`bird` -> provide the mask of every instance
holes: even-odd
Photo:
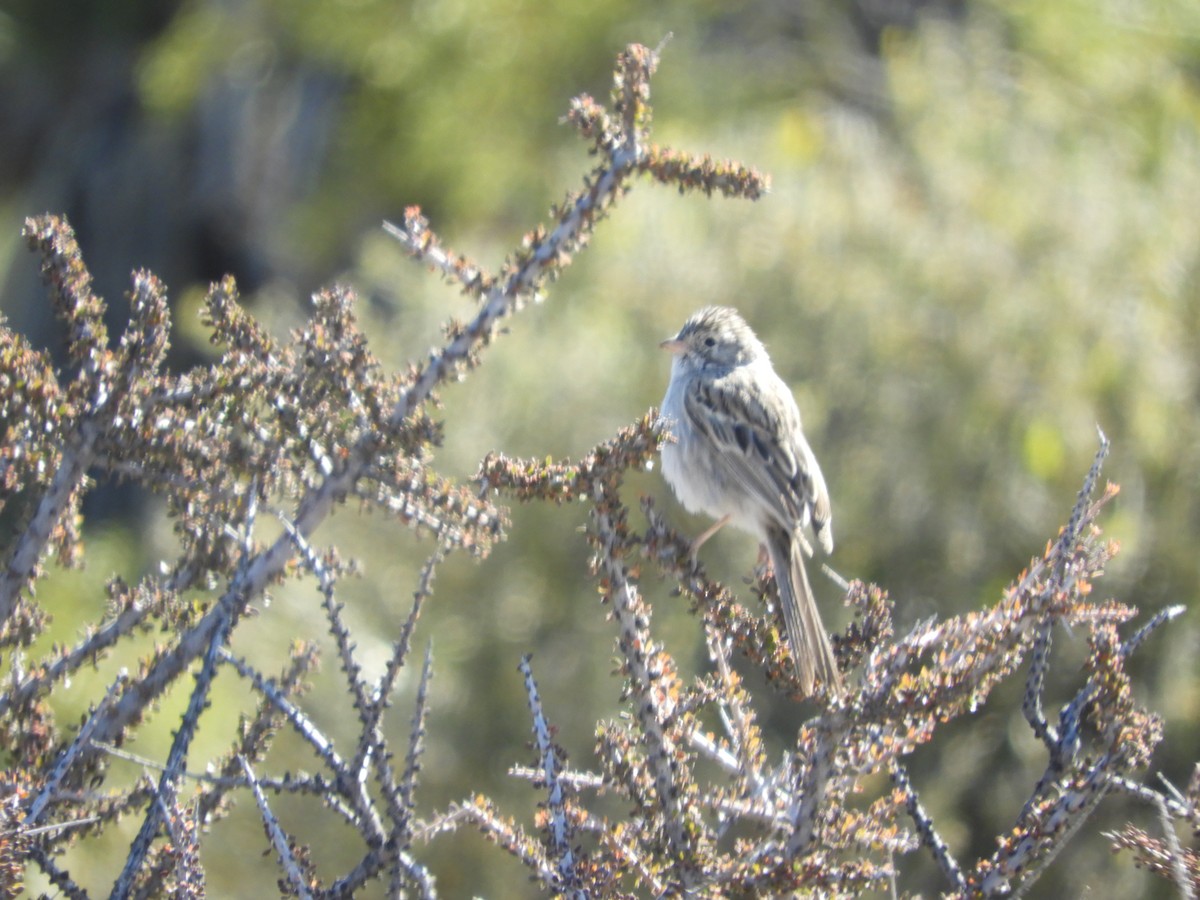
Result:
[[[690,316],[675,337],[662,341],[659,346],[672,354],[670,378],[660,410],[671,438],[661,450],[663,475],[679,501],[689,512],[706,514],[717,521],[692,542],[693,553],[724,525],[731,524],[755,536],[765,550],[774,573],[796,677],[805,696],[812,696],[818,681],[833,695],[841,694],[841,676],[806,573],[804,559],[813,552],[804,530],[810,527],[826,555],[833,551],[832,511],[822,471],[802,429],[800,413],[791,390],[775,371],[765,347],[735,308],[709,305]]]

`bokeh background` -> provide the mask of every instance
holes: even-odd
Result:
[[[5,0],[0,13],[0,301],[10,324],[47,347],[57,341],[35,262],[18,240],[23,216],[47,210],[69,215],[118,330],[131,269],[148,266],[170,285],[175,315],[172,364],[181,368],[213,358],[197,309],[210,281],[234,273],[253,312],[281,337],[305,318],[310,292],[336,281],[354,285],[374,350],[391,367],[424,355],[447,317],[471,312],[463,298],[408,261],[378,225],[419,203],[447,244],[492,268],[591,165],[584,144],[559,119],[578,92],[606,99],[613,57],[627,42],[667,43],[652,89],[657,142],[738,159],[772,173],[774,191],[757,204],[683,195],[643,182],[616,209],[576,265],[487,352],[483,369],[442,393],[447,439],[437,465],[466,479],[489,450],[537,457],[579,455],[660,400],[668,367],[656,344],[703,303],[735,303],[759,331],[797,396],[834,499],[837,570],[887,587],[902,626],[991,603],[1064,522],[1103,429],[1114,443],[1106,474],[1123,488],[1103,520],[1123,550],[1096,594],[1131,601],[1147,614],[1197,597],[1200,469],[1200,4],[1111,0],[920,2],[421,0],[128,0],[120,2]],[[511,538],[482,563],[451,556],[418,631],[421,649],[432,642],[436,670],[421,805],[426,813],[482,790],[528,825],[538,795],[504,773],[531,758],[518,659],[528,651],[571,762],[588,769],[595,720],[619,713],[612,630],[587,578],[583,508],[514,508]],[[967,861],[990,852],[1046,763],[1019,712],[1022,684],[1012,684],[913,757],[914,782],[954,851]],[[174,552],[170,526],[155,498],[102,485],[87,503],[87,569],[55,575],[38,591],[65,642],[103,610],[103,581],[118,572],[131,581]],[[365,576],[341,589],[368,665],[380,665],[408,610],[418,567],[433,547],[392,523],[344,511],[317,536],[361,560]],[[1152,767],[1182,786],[1199,754],[1198,615],[1192,608],[1133,661],[1138,699],[1166,717],[1166,739]],[[1168,891],[1107,850],[1099,831],[1132,818],[1153,828],[1153,812],[1113,797],[1033,893],[1037,896],[1147,896]],[[532,890],[519,866],[471,831],[416,849],[434,868],[443,896],[525,897]],[[271,896],[276,873],[249,802],[205,842],[212,896]],[[316,589],[304,583],[284,587],[234,642],[269,672],[281,666],[290,637],[325,639]],[[331,815],[287,798],[277,801],[284,824],[318,830],[317,862],[343,872],[358,856]],[[653,577],[656,625],[687,671],[704,665],[699,626]],[[195,767],[222,750],[249,693],[229,677],[192,754]],[[110,884],[137,823],[82,847],[72,859],[98,890]],[[307,706],[331,732],[352,735],[354,724],[329,656]],[[726,532],[704,547],[705,563],[739,589],[756,556],[750,539]],[[1079,682],[1080,636],[1058,632],[1052,697],[1066,699]],[[172,695],[133,747],[160,760],[182,697]],[[64,719],[97,700],[114,659],[60,697]],[[763,713],[779,753],[805,713],[764,697]],[[683,528],[701,528],[669,500],[656,472],[630,479],[628,497],[651,493]],[[899,887],[934,894],[943,886],[925,859],[911,859]],[[316,765],[285,736],[271,760],[276,772]],[[415,672],[398,695],[392,729],[404,741]],[[832,583],[818,581],[830,625],[847,622]]]

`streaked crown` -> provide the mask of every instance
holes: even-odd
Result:
[[[697,311],[687,320],[675,339],[679,352],[689,355],[706,364],[731,367],[746,364],[766,355],[766,350],[750,327],[735,309],[728,307],[710,306]]]

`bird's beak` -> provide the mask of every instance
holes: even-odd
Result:
[[[675,355],[682,353],[686,347],[685,342],[676,338],[672,338],[660,342],[659,347]]]

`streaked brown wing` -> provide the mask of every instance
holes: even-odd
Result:
[[[724,377],[708,381],[696,379],[685,397],[685,408],[693,427],[708,437],[719,452],[717,460],[731,480],[748,492],[771,501],[771,509],[780,524],[789,529],[808,521],[817,497],[809,466],[816,463],[806,445],[798,445],[799,415],[790,394],[777,398],[786,402],[764,403],[749,399],[752,395],[740,387],[747,373],[737,369]],[[820,490],[824,494],[824,483],[820,480]],[[822,505],[828,509],[827,496]]]

